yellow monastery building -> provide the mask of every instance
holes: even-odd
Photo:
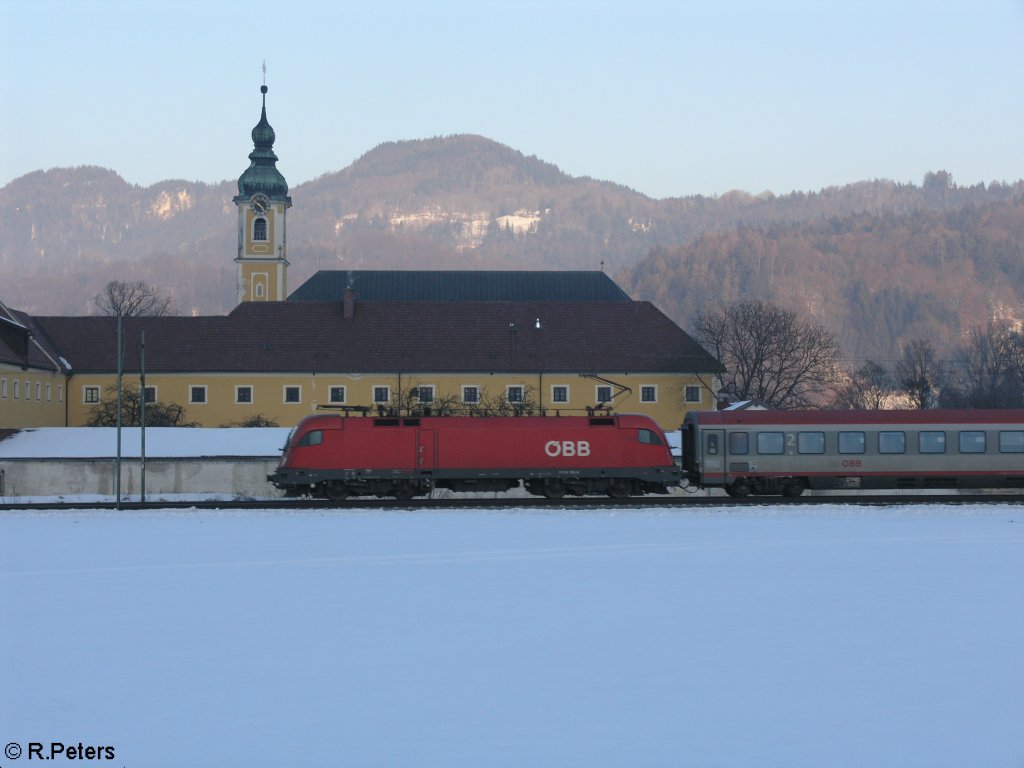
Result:
[[[287,211],[293,205],[273,150],[275,135],[266,116],[266,89],[260,121],[252,131],[251,163],[238,180],[237,308],[224,317],[123,317],[123,383],[139,388],[144,364],[146,401],[182,405],[184,422],[209,427],[256,422],[290,426],[318,409],[333,408],[355,413],[513,414],[518,413],[575,414],[611,411],[649,414],[665,429],[678,429],[687,410],[712,408],[722,366],[651,303],[633,301],[602,272],[432,272],[398,271],[321,272],[287,295]],[[0,428],[87,425],[98,405],[116,392],[117,317],[31,317],[0,304]]]

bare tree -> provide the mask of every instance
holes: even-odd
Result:
[[[137,316],[164,316],[177,314],[171,297],[163,295],[159,289],[154,286],[149,286],[140,281],[133,282],[111,281],[105,287],[103,291],[94,298],[94,304],[101,314],[112,316],[120,315],[124,317]]]
[[[984,328],[972,330],[964,347],[958,352],[955,371],[951,376],[952,381],[942,392],[943,404],[977,408],[1004,408],[1024,406],[1024,337],[1004,324],[991,322]]]
[[[869,360],[850,376],[847,382],[838,387],[832,405],[836,408],[846,410],[876,410],[884,408],[894,389],[892,377],[888,370],[877,361]]]
[[[146,402],[145,407],[146,427],[195,427],[198,423],[185,421],[185,407],[174,403],[154,402]],[[104,389],[105,398],[92,408],[86,426],[95,427],[117,426],[117,384],[111,384]],[[121,407],[121,426],[141,426],[142,404],[139,387],[125,384],[122,388]]]
[[[774,408],[816,407],[827,401],[838,377],[839,353],[832,334],[822,327],[799,319],[794,312],[761,301],[749,301],[732,305],[719,311],[705,314],[698,318],[697,325],[700,342],[726,366],[725,386],[736,398],[756,400]]]
[[[900,389],[907,397],[912,408],[921,409],[929,409],[937,406],[945,372],[942,362],[938,360],[935,351],[930,342],[923,339],[913,340],[904,350],[902,358],[897,362],[896,376]]]
[[[220,427],[225,428],[256,428],[277,427],[281,426],[272,418],[259,413],[237,421],[231,421],[221,424]]]
[[[463,402],[456,393],[438,393],[413,381],[400,389],[396,387],[392,392],[390,402],[376,405],[377,416],[522,416],[537,415],[540,411],[533,387],[524,386],[522,401],[508,401],[506,392],[494,397],[485,389],[478,390],[478,399],[474,402]]]

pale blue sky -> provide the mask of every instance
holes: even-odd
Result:
[[[292,187],[349,164],[381,142],[462,133],[477,133],[554,164],[569,174],[618,182],[653,197],[747,192],[810,190],[880,177],[919,184],[926,171],[945,169],[961,184],[1024,179],[1024,0],[815,0],[672,2],[666,0],[485,2],[465,0],[237,2],[233,0],[0,0],[0,186],[32,170],[75,165],[101,165],[142,186],[173,178],[212,182],[237,178],[248,164],[249,132],[259,117],[262,61],[267,60],[268,116],[277,134],[278,165]]]

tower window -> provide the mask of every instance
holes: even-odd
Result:
[[[253,239],[256,241],[267,241],[268,237],[268,233],[267,218],[259,217],[254,220]]]

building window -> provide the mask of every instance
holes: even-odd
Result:
[[[42,399],[41,394],[42,390],[41,383],[37,381],[35,389],[35,398],[38,402]]]
[[[203,404],[207,403],[207,387],[204,385],[193,385],[189,387],[189,402],[193,404]]]
[[[686,385],[684,392],[685,403],[701,403],[701,387],[693,385]]]
[[[301,403],[301,386],[284,386],[284,402],[292,404]]]
[[[263,298],[265,293],[264,288],[264,284],[261,282],[257,282],[255,286],[255,298],[259,299]]]
[[[52,385],[49,383],[47,383],[46,388],[46,399],[48,403],[52,400]]]
[[[20,397],[20,381],[14,378],[13,383],[13,399],[18,400]]]
[[[97,386],[87,386],[83,388],[83,402],[87,404],[95,404],[100,402],[100,388]]]
[[[415,395],[419,403],[426,404],[433,403],[435,398],[435,387],[432,385],[422,385],[415,388]]]
[[[7,399],[8,395],[8,384],[6,378],[2,378],[0,381],[0,399]]]
[[[478,386],[472,385],[462,386],[462,399],[463,403],[472,404],[480,403],[480,391]]]
[[[268,226],[266,218],[260,217],[255,219],[254,224],[254,232],[253,237],[254,241],[267,241],[268,237]]]
[[[569,390],[568,386],[560,385],[552,386],[552,403],[569,403]]]
[[[155,386],[146,386],[144,392],[144,399],[145,403],[153,403],[157,402],[157,390]]]
[[[524,400],[524,387],[518,385],[507,386],[506,395],[506,400],[510,403],[522,403]]]
[[[391,398],[390,387],[386,386],[375,386],[373,389],[373,402],[376,404],[385,404],[389,403]]]
[[[238,404],[251,404],[253,401],[253,389],[251,385],[239,385],[235,387],[235,402]]]
[[[596,387],[596,402],[599,404],[604,404],[609,403],[612,399],[612,387],[603,385]]]
[[[649,385],[640,387],[640,401],[644,403],[653,403],[657,402],[657,387]]]
[[[61,384],[59,385],[58,386],[58,402],[63,402],[63,385]]]
[[[329,387],[329,402],[336,404],[344,404],[346,401],[346,387],[338,385]]]

